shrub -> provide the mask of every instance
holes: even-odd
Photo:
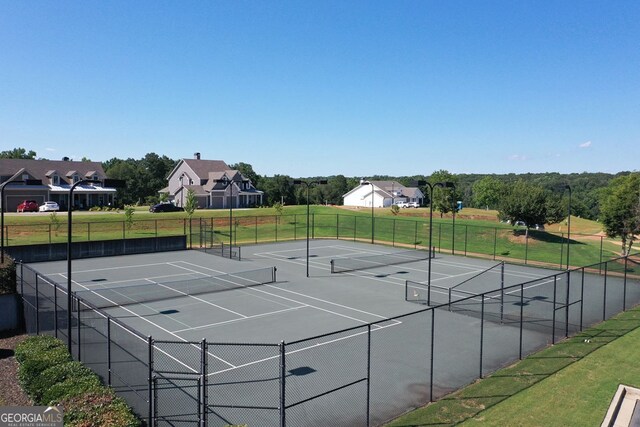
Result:
[[[64,408],[64,425],[72,427],[91,427],[95,426],[114,427],[135,427],[140,426],[140,422],[133,414],[130,409],[122,399],[116,396],[111,389],[103,388],[103,389],[62,399],[60,403]]]
[[[44,370],[51,366],[68,362],[72,359],[70,355],[65,347],[57,347],[39,352],[30,354],[20,365],[18,373],[18,377],[25,391],[36,400],[37,380]]]
[[[16,292],[16,267],[13,259],[5,253],[4,259],[4,263],[0,265],[0,295],[7,294],[12,294]]]
[[[141,424],[123,399],[115,396],[114,391],[101,385],[99,378],[90,370],[78,362],[72,361],[66,346],[62,341],[49,336],[34,336],[26,339],[16,347],[15,355],[20,364],[18,376],[24,390],[39,404],[58,403],[64,407],[64,426],[88,427],[98,425],[108,427],[136,427]]]
[[[30,336],[16,346],[15,353],[16,360],[21,364],[26,360],[45,351],[60,347],[66,349],[66,344],[60,340],[51,336],[42,335],[40,336]]]
[[[64,363],[56,364],[47,368],[36,377],[32,381],[30,385],[32,398],[37,402],[42,403],[47,403],[43,397],[44,395],[51,387],[68,379],[81,379],[87,377],[95,377],[95,383],[100,384],[95,374],[79,362],[73,361]]]
[[[95,374],[91,376],[84,376],[79,378],[71,377],[67,378],[63,381],[53,385],[43,393],[41,401],[43,405],[58,404],[60,400],[77,396],[90,392],[94,392],[98,390],[102,387],[100,380]]]

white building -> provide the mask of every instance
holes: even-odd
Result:
[[[343,195],[343,203],[345,206],[366,207],[388,207],[399,202],[415,202],[422,206],[424,199],[424,195],[420,189],[415,187],[406,187],[395,181],[362,181],[360,185]]]

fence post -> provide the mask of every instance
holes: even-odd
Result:
[[[108,382],[108,386],[112,386],[112,361],[111,356],[112,358],[111,347],[111,318],[107,316],[107,352]]]
[[[465,225],[465,230],[464,247],[464,256],[467,256],[467,251],[468,233],[468,225]]]
[[[280,217],[276,217],[275,220],[275,241],[278,242],[278,222]]]
[[[627,279],[628,259],[628,255],[625,257],[623,281],[623,311],[626,311],[626,304],[627,284]]]
[[[523,334],[524,300],[524,284],[520,284],[520,311],[519,334],[519,359],[522,360],[523,340]]]
[[[418,225],[417,220],[414,224],[414,249],[418,248],[417,247],[418,237]],[[431,250],[430,247],[429,250]]]
[[[208,384],[207,380],[208,376],[207,343],[206,339],[202,339],[201,346],[201,359],[202,395],[202,406],[201,415],[202,413],[201,426],[203,427],[207,427],[208,415]]]
[[[148,421],[147,425],[151,426],[155,425],[154,412],[154,389],[153,384],[154,380],[153,353],[154,342],[152,336],[148,336],[147,342],[148,344]]]
[[[559,267],[562,269],[564,256],[564,244],[561,244],[561,250]],[[564,234],[562,231],[561,236],[561,240],[564,240]]]
[[[552,316],[552,344],[555,344],[555,338],[556,316],[556,307],[557,279],[557,275],[554,275],[553,288],[553,303],[552,307],[553,311]]]
[[[80,312],[81,314],[80,305],[80,300],[76,298],[75,297],[77,309],[76,311],[77,319],[77,331],[78,351],[77,353],[78,357],[78,361],[81,361],[81,325]]]
[[[504,308],[504,260],[501,264],[501,281],[500,279],[501,286],[500,311],[500,317],[501,323],[503,322]]]
[[[430,336],[431,343],[430,366],[430,402],[434,401],[433,395],[434,373],[434,353],[435,331],[435,309],[431,307],[431,315],[432,319],[431,324],[431,338]]]
[[[396,224],[396,220],[394,217],[392,224],[392,246],[395,247],[395,238]]]
[[[285,382],[286,372],[285,345],[284,341],[281,341],[279,345],[280,353],[280,374],[279,372],[280,380],[280,427],[286,427],[286,386]]]
[[[338,214],[336,214],[336,240],[339,240],[339,219],[340,215]]]
[[[584,298],[584,291],[585,273],[585,269],[586,268],[582,267],[582,276],[581,285],[580,306],[580,331],[584,330],[583,329],[583,318]]]
[[[54,329],[55,333],[54,334],[57,339],[58,337],[58,315],[57,294],[57,286],[54,282],[53,286],[54,302]]]
[[[90,227],[91,229],[91,224],[89,221],[87,224],[87,235],[88,241],[91,241],[91,232]]]
[[[603,306],[603,314],[602,321],[606,320],[606,310],[607,290],[607,286],[608,266],[608,262],[604,262],[604,285]]]
[[[569,338],[569,307],[570,291],[571,275],[571,271],[567,269],[566,275],[567,273],[567,282],[566,286],[567,286],[565,302],[566,307],[565,308],[565,338]],[[569,268],[568,266],[567,264],[567,268]]]
[[[51,235],[52,231],[52,227],[50,223],[48,226],[48,236],[49,244],[53,243],[52,242],[52,237]]]
[[[311,214],[312,226],[312,239],[315,239],[315,213],[313,213]]]
[[[39,291],[38,274],[36,274],[35,277],[35,295],[36,315],[36,333],[38,336],[40,332],[39,323],[39,311],[40,313],[39,306]]]
[[[481,300],[481,310],[480,337],[479,372],[479,378],[482,379],[483,377],[483,355],[484,333],[484,322],[485,294],[480,294]]]
[[[366,426],[369,427],[370,425],[370,399],[371,377],[371,324],[367,324],[368,331],[367,354],[367,392],[366,401],[367,399],[366,408]]]
[[[494,241],[493,256],[493,260],[497,259],[496,258],[497,244],[497,231],[498,231],[497,227],[495,228],[494,229]]]

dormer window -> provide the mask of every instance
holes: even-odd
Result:
[[[79,174],[76,173],[72,175],[72,179],[74,184],[80,181],[80,177]]]
[[[60,177],[57,175],[53,175],[51,178],[52,185],[57,186],[60,184]]]
[[[26,182],[26,181],[30,179],[30,177],[28,173],[24,173],[23,175],[22,173],[22,181]]]

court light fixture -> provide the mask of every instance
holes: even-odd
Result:
[[[0,185],[0,264],[4,264],[4,250],[5,246],[4,225],[4,214],[6,202],[4,195],[5,187],[9,184],[41,185],[43,181],[35,179],[17,180],[16,178],[26,171],[22,168],[8,179]]]
[[[309,277],[309,242],[310,236],[309,230],[310,210],[309,190],[310,186],[315,184],[320,185],[326,185],[328,180],[320,180],[308,181],[297,179],[293,181],[294,185],[306,185],[306,201],[307,207],[306,230],[306,277]]]
[[[126,181],[115,179],[105,179],[101,180],[87,179],[83,179],[74,183],[69,189],[68,208],[68,214],[67,249],[67,335],[67,342],[69,354],[72,354],[72,317],[71,313],[72,311],[72,222],[73,200],[73,193],[76,187],[83,184],[99,184],[103,187],[112,188],[124,188],[126,185]],[[80,330],[80,325],[78,325],[78,330]]]

